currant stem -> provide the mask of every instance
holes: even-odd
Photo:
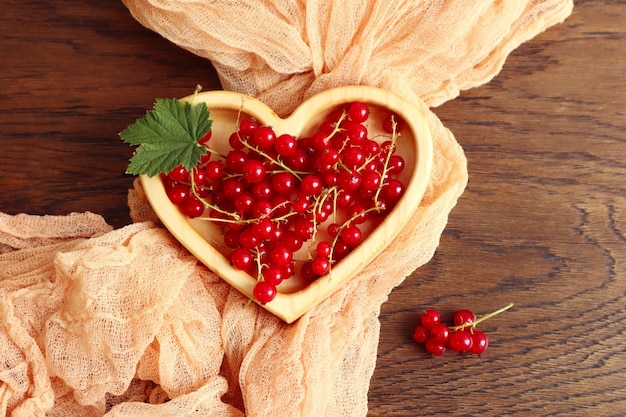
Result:
[[[511,303],[503,307],[488,314],[481,316],[474,321],[469,323],[464,323],[463,325],[448,327],[452,331],[462,330],[468,327],[474,328],[476,326],[480,323],[511,308],[515,305]]]
[[[374,196],[374,201],[376,206],[378,206],[379,197],[383,187],[386,183],[384,179],[389,170],[389,161],[390,161],[392,153],[390,149],[387,153],[383,167],[382,172],[381,181],[379,186]],[[394,147],[397,139],[397,123],[394,116],[392,114],[391,118],[392,126],[392,135],[391,140]]]

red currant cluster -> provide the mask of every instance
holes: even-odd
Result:
[[[398,133],[397,115],[384,119],[380,128],[386,135],[376,140],[368,137],[369,105],[355,101],[330,113],[310,136],[298,138],[289,134],[277,135],[273,128],[249,119],[240,120],[228,140],[231,149],[224,156],[210,148],[211,131],[199,142],[209,149],[198,165],[190,171],[180,166],[162,177],[170,200],[188,217],[206,219],[220,225],[230,261],[235,268],[246,271],[258,280],[253,293],[257,302],[266,303],[276,297],[278,284],[297,273],[306,280],[312,280],[329,273],[332,267],[361,243],[367,230],[380,221],[404,194],[405,186],[398,176],[405,166],[405,160],[395,152]]]
[[[413,338],[416,342],[424,344],[426,351],[435,356],[441,356],[448,348],[460,353],[482,354],[488,346],[488,336],[483,332],[476,329],[477,324],[506,310],[514,305],[510,304],[505,307],[483,316],[476,316],[471,310],[463,309],[456,311],[453,316],[453,326],[449,326],[441,321],[441,316],[438,310],[432,309],[428,309],[422,312],[419,323],[414,329],[413,334]]]

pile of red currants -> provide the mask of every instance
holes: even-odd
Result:
[[[481,354],[488,348],[488,336],[483,332],[476,329],[477,325],[485,320],[503,312],[511,308],[514,304],[510,304],[502,308],[486,315],[476,316],[470,309],[462,309],[455,312],[453,316],[453,325],[449,326],[441,321],[441,315],[439,311],[434,309],[428,309],[423,311],[420,316],[418,325],[414,328],[413,335],[413,339],[417,342],[424,345],[427,352],[434,356],[440,356],[448,349],[461,353]]]
[[[238,121],[236,130],[227,139],[231,149],[224,155],[211,149],[211,131],[198,142],[209,150],[197,166],[190,170],[180,166],[162,177],[168,197],[187,217],[207,219],[221,227],[226,255],[235,269],[247,272],[257,280],[253,293],[255,300],[263,304],[274,299],[281,282],[297,274],[305,280],[313,280],[330,273],[332,266],[343,259],[364,240],[366,233],[378,224],[403,196],[406,186],[398,177],[405,167],[405,160],[397,152],[400,119],[391,114],[384,118],[371,120],[369,105],[355,101],[332,111],[309,136],[301,137],[276,133],[273,128],[248,117]],[[378,123],[377,131],[384,134],[372,137],[367,130],[371,123]]]

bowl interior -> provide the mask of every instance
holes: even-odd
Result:
[[[382,130],[382,120],[392,113],[400,117],[399,134],[396,142],[397,153],[405,159],[405,168],[398,178],[407,186],[404,195],[391,212],[363,230],[364,241],[345,258],[333,266],[330,273],[312,282],[302,279],[299,273],[279,284],[277,298],[262,306],[288,322],[292,322],[320,301],[329,296],[344,282],[358,273],[397,236],[421,201],[429,176],[432,157],[432,148],[430,134],[423,116],[416,108],[401,98],[382,90],[366,87],[354,87],[329,90],[306,101],[289,117],[282,119],[262,103],[251,97],[227,91],[210,91],[185,98],[185,100],[203,101],[207,104],[212,122],[212,134],[209,146],[224,155],[231,149],[227,138],[236,131],[241,120],[254,119],[260,124],[272,126],[277,135],[285,133],[303,138],[313,134],[330,113],[338,108],[354,101],[365,101],[370,109],[370,117],[367,122],[368,138],[383,142],[391,137]],[[176,207],[168,201],[162,181],[157,177],[142,177],[142,183],[147,196],[155,212],[174,236],[204,264],[250,298],[256,281],[254,277],[232,267],[228,259],[229,250],[224,244],[222,231],[219,225],[201,218],[190,219],[182,215]],[[306,245],[295,257],[307,257]]]

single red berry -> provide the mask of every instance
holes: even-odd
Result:
[[[358,226],[354,225],[350,225],[343,228],[340,233],[341,237],[349,246],[354,247],[360,243],[362,237],[362,233]]]
[[[259,221],[252,225],[252,229],[254,233],[259,239],[263,240],[270,239],[273,235],[276,228],[273,222],[268,218],[264,218],[259,220]]]
[[[260,241],[258,237],[256,236],[252,227],[247,227],[240,231],[239,238],[239,245],[244,248],[249,249],[254,249],[259,245]]]
[[[193,194],[189,194],[180,207],[185,215],[191,218],[195,218],[201,216],[203,213],[205,208],[203,203]]]
[[[479,330],[474,330],[472,335],[473,343],[471,350],[470,350],[472,354],[481,354],[487,349],[488,345],[488,339],[487,335],[483,332]]]
[[[318,256],[328,258],[330,255],[332,251],[332,247],[330,243],[325,241],[320,241],[316,246],[316,252]]]
[[[345,166],[351,169],[354,169],[361,166],[365,162],[365,158],[366,158],[365,154],[361,148],[357,146],[352,146],[354,147],[349,147],[344,151],[341,159]]]
[[[429,329],[430,333],[430,338],[435,340],[439,343],[445,345],[449,338],[450,332],[449,328],[446,324],[442,323],[438,323],[433,326]]]
[[[264,178],[266,173],[265,167],[261,161],[253,159],[248,159],[242,164],[241,170],[243,177],[247,182],[253,184],[261,182]]]
[[[307,195],[312,196],[316,196],[320,194],[323,188],[323,183],[321,179],[316,175],[311,174],[303,177],[300,186],[301,190]]]
[[[330,269],[330,262],[328,258],[322,257],[317,257],[313,259],[312,264],[312,269],[315,274],[319,276],[325,275]]]
[[[268,126],[258,126],[254,131],[252,138],[252,144],[257,147],[261,149],[267,149],[273,146],[274,142],[276,138],[276,134],[272,128]]]
[[[391,179],[388,183],[383,186],[381,192],[382,196],[386,198],[389,201],[393,202],[399,200],[403,194],[405,189],[404,184],[400,180],[396,179]]]
[[[249,136],[253,134],[257,127],[257,123],[254,121],[249,119],[245,119],[240,122],[239,126],[239,130],[241,134],[245,136]]]
[[[425,343],[425,350],[434,356],[442,356],[446,349],[445,344],[442,344],[438,342],[434,339],[433,338],[429,338]]]
[[[285,245],[278,244],[270,253],[269,256],[269,260],[270,264],[278,266],[285,266],[290,264],[293,258],[293,251]]]
[[[277,137],[274,142],[274,148],[278,154],[285,157],[294,155],[298,147],[297,139],[293,136],[288,134],[284,134]]]
[[[427,329],[431,329],[435,325],[441,323],[441,317],[439,311],[434,309],[428,309],[423,311],[420,317],[420,321],[423,326]]]
[[[361,123],[366,121],[369,116],[369,108],[366,103],[360,102],[353,102],[348,109],[348,115],[350,120]]]
[[[310,143],[312,148],[319,151],[322,151],[330,148],[331,140],[325,132],[319,131],[313,134],[310,139]]]
[[[360,185],[362,180],[361,175],[358,171],[354,170],[350,171],[345,171],[345,170],[340,173],[338,183],[340,187],[344,190],[349,191],[353,191],[357,189]]]
[[[269,265],[263,267],[262,271],[263,281],[267,282],[277,287],[284,279],[284,274],[283,269],[277,266],[273,265]]]
[[[237,269],[245,271],[249,269],[254,263],[254,257],[251,251],[244,248],[240,248],[232,252],[230,256],[230,260],[233,266]]]
[[[417,325],[414,329],[412,336],[414,340],[418,343],[425,343],[429,337],[429,333],[427,329],[423,326],[421,325]]]
[[[276,297],[277,293],[276,286],[266,281],[258,281],[253,290],[253,296],[260,304],[265,304],[271,301]]]
[[[349,120],[344,120],[341,125],[345,135],[348,139],[348,142],[352,144],[358,145],[362,143],[366,140],[368,135],[368,131],[366,127],[360,123]]]
[[[255,200],[251,194],[245,192],[235,197],[234,202],[235,207],[238,213],[247,213],[251,210]]]
[[[258,199],[266,199],[264,200],[270,199],[273,195],[273,190],[271,185],[269,181],[266,179],[257,183],[253,184],[251,188],[251,192],[254,197]]]
[[[238,132],[233,132],[229,137],[228,141],[231,148],[236,150],[240,150],[244,148],[244,144],[242,143],[242,139],[243,135]]]
[[[212,132],[210,129],[205,135],[198,140],[198,143],[202,145],[206,145],[208,143],[212,136]]]
[[[453,316],[453,320],[454,326],[460,326],[465,324],[472,323],[474,322],[476,318],[474,313],[470,310],[466,309],[462,309],[457,311],[456,311]]]
[[[187,170],[184,166],[180,165],[179,165],[173,169],[168,173],[168,177],[173,181],[178,182],[187,181],[189,177],[189,170]]]
[[[244,164],[248,159],[248,154],[242,150],[234,149],[230,151],[226,156],[225,163],[226,167],[232,171],[239,172],[242,168]]]
[[[390,156],[389,160],[388,167],[389,172],[396,174],[399,173],[404,169],[405,165],[405,161],[403,157],[399,155],[395,154]]]
[[[272,176],[272,180],[273,190],[277,193],[287,195],[293,191],[295,187],[296,181],[295,177],[290,173],[285,171],[277,173]]]
[[[381,183],[381,175],[377,172],[372,171],[368,171],[363,173],[362,178],[362,187],[366,190],[377,190]]]
[[[171,202],[176,205],[181,205],[186,199],[191,191],[189,186],[185,184],[180,183],[174,185],[166,190],[166,194],[167,194]]]
[[[221,161],[214,160],[208,162],[205,167],[205,173],[208,180],[217,181],[223,179],[225,167]]]
[[[463,353],[470,352],[473,346],[473,340],[472,336],[469,332],[461,331],[455,331],[450,334],[448,341],[448,347],[457,352]]]

